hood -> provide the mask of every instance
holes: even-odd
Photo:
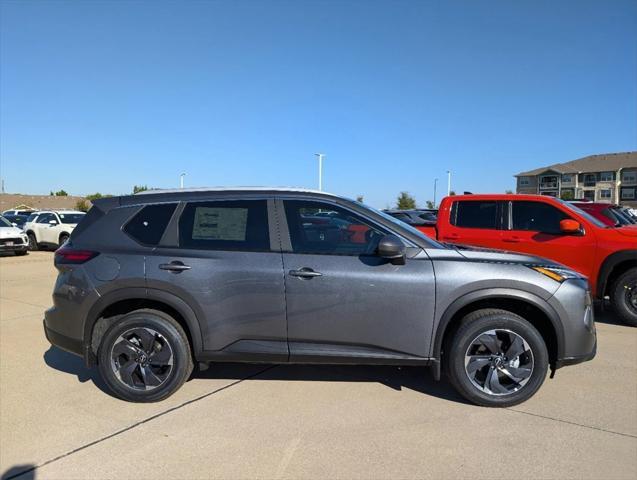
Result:
[[[511,263],[527,265],[562,266],[558,263],[548,259],[532,255],[493,249],[479,247],[454,245],[453,248],[456,248],[459,253],[466,258],[473,261]]]
[[[627,226],[624,226],[615,228],[615,231],[620,234],[627,237],[633,237],[633,238],[637,237],[637,225],[631,225]]]
[[[0,238],[11,238],[20,237],[24,235],[24,232],[20,229],[16,227],[0,227]]]

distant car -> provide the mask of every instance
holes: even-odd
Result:
[[[65,243],[70,236],[73,230],[84,216],[85,212],[77,211],[58,210],[60,211],[41,211],[29,216],[23,228],[29,239],[29,248],[32,250],[37,250],[44,247],[50,247],[57,248]]]
[[[383,211],[397,219],[402,221],[424,233],[435,238],[435,229],[437,218],[437,210],[429,209],[416,209],[410,210],[388,209]]]
[[[21,256],[26,254],[28,250],[28,239],[22,230],[15,226],[8,220],[4,216],[0,216],[0,252],[13,252],[17,255]]]
[[[2,212],[2,216],[6,217],[9,215],[22,215],[27,216],[35,212],[35,210],[27,209],[12,209],[10,210],[6,210]]]
[[[25,215],[7,214],[9,215],[3,215],[5,219],[6,219],[16,227],[22,229],[28,218],[28,217],[29,216]]]
[[[631,225],[637,223],[623,208],[617,205],[607,203],[587,202],[569,202],[586,212],[606,225],[614,227],[618,227],[626,225]]]

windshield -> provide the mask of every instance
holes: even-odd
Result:
[[[572,204],[557,198],[555,199],[560,202],[567,208],[571,210],[577,214],[585,218],[585,219],[599,228],[612,228],[610,227],[588,213],[584,211],[578,207]]]
[[[359,202],[354,202],[357,204],[367,210],[374,213],[379,215],[402,229],[406,230],[415,235],[425,240],[433,246],[439,248],[448,248],[443,245],[430,237],[429,237],[422,232],[402,221],[393,217],[391,215]]]
[[[13,227],[13,226],[4,216],[0,217],[0,227]]]
[[[58,214],[60,218],[62,223],[69,224],[77,224],[82,219],[85,214],[83,213],[60,213]]]

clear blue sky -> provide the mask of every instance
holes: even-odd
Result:
[[[637,150],[637,4],[634,0],[504,1],[208,1],[176,2],[134,1],[0,1],[0,136],[1,174],[8,192],[43,193],[62,188],[73,194],[129,192],[134,184],[162,187],[177,187],[181,171],[187,171],[186,186],[255,185],[317,186],[316,151],[326,152],[323,189],[348,196],[364,195],[367,202],[380,208],[391,204],[400,190],[408,190],[422,203],[433,196],[433,178],[439,177],[439,192],[446,189],[446,169],[452,170],[454,191],[499,192],[514,187],[513,173],[594,153]]]

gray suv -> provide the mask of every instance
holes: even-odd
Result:
[[[239,362],[416,365],[430,366],[437,380],[443,371],[462,396],[478,405],[503,407],[517,404],[531,397],[543,383],[548,370],[593,359],[596,349],[596,336],[588,282],[576,272],[542,258],[502,252],[460,248],[437,243],[404,223],[360,203],[324,193],[303,189],[163,190],[98,200],[54,256],[59,275],[53,291],[53,307],[46,311],[44,327],[50,343],[83,357],[88,366],[97,365],[108,387],[121,399],[139,402],[160,401],[173,393],[189,378],[195,362]]]

